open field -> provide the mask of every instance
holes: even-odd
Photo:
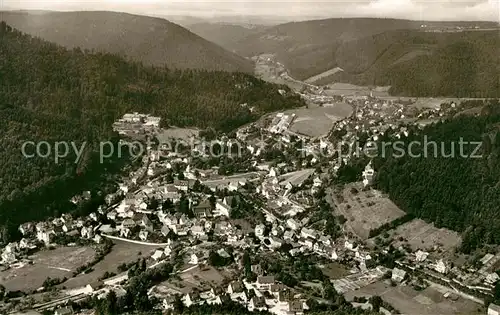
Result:
[[[399,60],[394,61],[392,65],[397,65],[395,64],[406,62],[411,60],[417,57],[421,56],[432,55],[432,51],[425,49],[416,49],[418,50],[411,51],[405,54],[398,59]]]
[[[344,70],[338,67],[336,67],[331,69],[316,75],[309,78],[304,81],[304,82],[313,84],[317,81],[323,78],[325,78],[334,74],[340,71],[342,71]]]
[[[30,257],[34,264],[27,264],[19,268],[12,268],[0,273],[0,284],[4,285],[6,289],[11,291],[20,290],[24,291],[37,289],[42,286],[44,281],[47,277],[56,278],[71,277],[73,272],[79,267],[88,263],[94,260],[95,252],[92,248],[86,247],[59,247],[53,250],[45,250],[38,252]]]
[[[104,259],[95,265],[92,272],[87,274],[83,274],[69,280],[62,285],[69,289],[81,287],[96,281],[107,271],[117,273],[117,267],[123,263],[129,263],[135,261],[141,257],[149,257],[157,248],[157,246],[151,246],[131,243],[123,241],[114,241],[115,244],[109,254],[104,257]]]
[[[410,106],[419,109],[423,109],[427,108],[434,109],[439,109],[441,104],[447,102],[455,101],[455,103],[458,99],[437,98],[418,98],[415,103]]]
[[[349,225],[356,234],[363,239],[368,239],[370,230],[380,227],[384,224],[389,223],[405,215],[405,212],[398,208],[389,198],[383,197],[381,193],[371,189],[363,192],[361,183],[347,185],[342,192],[342,200],[336,200],[337,207],[339,214],[344,215],[347,220],[345,224]]]
[[[296,116],[290,128],[291,131],[311,137],[318,137],[327,134],[332,127],[333,123],[351,115],[353,110],[351,106],[345,103],[337,103],[332,106],[325,107],[303,108],[286,111],[285,114],[295,114]]]
[[[199,134],[199,130],[195,129],[183,128],[172,127],[164,130],[159,134],[158,133],[157,137],[161,144],[162,143],[166,143],[171,140],[174,139],[181,139],[185,141],[189,141],[192,137],[197,137]]]
[[[413,124],[418,125],[422,127],[439,122],[439,121],[443,121],[444,119],[440,117],[435,117],[437,118],[418,119],[414,118],[409,118],[401,119],[398,121],[403,122],[409,124]]]
[[[320,266],[321,269],[324,275],[331,279],[339,279],[346,276],[350,274],[349,270],[343,265],[335,262],[328,264],[324,266]]]
[[[474,314],[480,306],[474,302],[463,298],[459,298],[455,301],[444,298],[443,294],[431,287],[419,292],[408,286],[399,286],[393,287],[389,284],[379,281],[357,290],[345,294],[346,300],[351,300],[356,296],[363,296],[368,297],[374,295],[381,296],[383,300],[389,303],[403,314],[414,315],[434,315],[439,314],[443,315],[452,314]]]
[[[210,266],[193,266],[190,268],[184,268],[189,271],[181,273],[176,277],[168,280],[162,283],[157,286],[157,291],[164,292],[176,292],[184,294],[188,293],[194,290],[209,290],[213,287],[219,287],[229,275]]]
[[[431,223],[427,223],[424,221],[419,219],[415,219],[399,226],[395,229],[388,232],[391,237],[393,238],[395,246],[397,247],[406,242],[411,246],[414,251],[420,249],[425,250],[429,250],[437,246],[444,251],[447,252],[456,247],[460,244],[461,238],[459,234],[450,230],[442,228],[441,229],[437,228]],[[402,237],[403,241],[398,240]]]
[[[336,83],[328,85],[325,89],[325,93],[328,95],[333,95],[356,96],[369,96],[371,91],[375,97],[385,97],[389,96],[388,91],[390,87],[376,87],[372,90],[367,86],[362,86],[346,83]]]

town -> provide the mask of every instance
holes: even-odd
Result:
[[[366,147],[339,153],[343,146],[360,146],[386,135],[396,139],[407,137],[409,126],[423,126],[456,113],[461,106],[453,102],[433,109],[410,108],[397,101],[366,97],[325,97],[323,91],[304,91],[318,113],[340,106],[350,106],[352,112],[337,119],[323,132],[308,134],[309,129],[301,130],[300,124],[305,112],[273,113],[230,134],[175,128],[161,129],[159,117],[137,113],[128,113],[113,126],[124,139],[153,139],[136,165],[111,191],[84,191],[70,200],[75,206],[92,210],[83,216],[67,214],[41,222],[28,222],[18,227],[23,238],[1,249],[2,313],[35,314],[50,312],[57,314],[92,314],[84,308],[90,297],[106,299],[112,291],[118,297],[126,296],[132,286],[141,286],[134,278],[154,274],[154,279],[143,293],[156,309],[165,311],[205,304],[220,304],[231,301],[251,310],[266,310],[276,315],[302,314],[340,295],[353,307],[373,310],[386,314],[414,313],[416,309],[422,314],[444,314],[486,312],[490,315],[500,315],[500,306],[490,303],[493,290],[500,279],[500,252],[493,248],[476,257],[463,257],[454,252],[460,241],[460,235],[408,215],[397,207],[388,197],[372,187],[375,174],[371,159],[367,160],[360,179],[341,184],[345,167],[351,159],[359,158]]]

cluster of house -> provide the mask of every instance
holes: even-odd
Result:
[[[481,259],[479,268],[469,267],[462,267],[454,266],[448,261],[442,258],[432,258],[429,252],[419,250],[407,256],[395,263],[408,269],[413,270],[417,268],[432,278],[440,279],[446,282],[452,282],[463,288],[478,291],[486,295],[491,294],[492,290],[497,282],[500,281],[500,277],[494,268],[495,264],[500,260],[500,253],[495,255],[491,254],[487,254]],[[398,272],[404,273],[403,277],[406,274],[403,269]],[[454,276],[451,278],[447,277],[450,275]]]
[[[194,214],[194,218],[190,218],[187,214],[179,212],[171,213],[165,210],[141,210],[143,207],[139,204],[139,209],[131,210],[131,205],[121,204],[114,210],[107,213],[107,219],[116,221],[116,229],[114,230],[108,225],[104,225],[100,227],[101,231],[105,233],[119,233],[120,237],[129,238],[138,236],[141,241],[148,241],[151,235],[155,233],[160,234],[164,237],[168,237],[172,233],[178,236],[185,236],[193,239],[204,240],[208,240],[208,233],[213,232],[215,235],[227,237],[228,242],[235,242],[241,239],[241,232],[233,227],[226,219],[230,217],[232,208],[240,199],[236,196],[227,196],[222,199],[216,200],[213,206],[207,196],[202,195],[201,200],[195,204],[194,198],[188,198],[189,206]],[[132,230],[136,227],[140,228],[138,235],[132,235]],[[152,221],[153,217],[159,223],[155,225]]]
[[[254,231],[255,235],[267,250],[275,251],[281,248],[285,243],[290,245],[289,253],[293,256],[300,254],[311,254],[323,257],[332,260],[345,260],[349,259],[357,263],[360,270],[365,270],[373,266],[375,261],[368,251],[354,241],[347,238],[340,241],[334,242],[330,235],[325,235],[320,231],[306,227],[308,219],[306,218],[300,221],[290,218],[283,222],[276,220],[270,220],[268,215],[268,221],[272,222],[272,227],[266,232],[267,227],[263,223],[256,225]]]
[[[251,270],[259,275],[255,282],[239,281],[233,281],[227,285],[227,288],[212,288],[205,292],[193,291],[182,296],[182,301],[187,307],[197,304],[221,304],[226,300],[231,300],[247,307],[250,311],[265,310],[278,315],[302,315],[308,308],[305,299],[300,299],[300,294],[296,294],[290,289],[276,281],[274,276],[262,275],[262,270],[260,265],[253,265]],[[163,299],[163,309],[170,310],[174,308],[174,303],[175,295],[171,295]]]
[[[179,157],[174,154],[167,159],[160,159],[159,150],[150,150],[148,155],[144,156],[143,163],[139,170],[131,173],[127,181],[119,184],[118,192],[105,196],[107,207],[101,206],[98,211],[84,218],[73,219],[67,214],[50,221],[23,224],[19,228],[24,237],[18,244],[11,244],[4,249],[2,257],[4,262],[13,263],[19,249],[33,248],[39,244],[50,245],[55,237],[59,235],[79,236],[100,243],[103,234],[136,239],[146,242],[150,241],[152,235],[161,235],[165,237],[170,233],[202,240],[207,238],[207,234],[213,231],[217,235],[226,237],[227,242],[235,243],[243,239],[242,233],[227,222],[216,218],[229,218],[235,202],[231,196],[218,200],[213,204],[208,201],[208,196],[201,193],[192,193],[191,189],[197,179],[213,191],[220,190],[236,191],[245,185],[248,177],[243,176],[234,180],[221,178],[215,170],[191,170],[187,158]],[[292,187],[297,186],[313,174],[313,170],[301,170],[287,174],[289,179],[282,181],[280,173],[290,168],[285,163],[272,167],[257,160],[253,162],[262,175],[255,192],[268,200],[270,211],[276,210],[282,215],[294,215],[306,209],[300,203],[287,196]],[[160,205],[168,199],[174,203],[179,202],[182,196],[186,197],[189,203],[189,208],[193,211],[195,218],[190,218],[185,214],[177,213],[173,214],[155,209],[148,209],[150,200],[156,200]],[[156,175],[156,169],[171,169],[174,163],[182,164],[184,180],[177,179],[171,184],[165,184]],[[126,124],[145,124],[155,126],[160,122],[154,117],[135,113],[126,115],[118,122]],[[71,201],[76,204],[87,201],[91,198],[91,193],[87,191],[72,198]],[[314,177],[311,193],[323,184],[319,177]],[[147,183],[132,192],[132,187],[138,187],[139,180],[145,178]],[[284,238],[291,238],[290,233],[283,233]],[[99,221],[101,217],[105,217],[105,224]],[[326,253],[329,249],[319,249]],[[213,222],[214,218],[222,222]]]

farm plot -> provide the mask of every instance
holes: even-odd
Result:
[[[379,266],[379,267],[362,272],[348,275],[345,277],[340,279],[336,279],[332,281],[335,288],[338,293],[342,294],[360,289],[372,283],[379,281],[389,269]]]
[[[98,263],[93,267],[93,271],[87,274],[83,274],[69,280],[63,284],[66,288],[71,289],[81,287],[94,282],[106,272],[112,273],[117,273],[117,268],[120,264],[133,262],[142,257],[149,257],[157,248],[157,246],[144,245],[121,241],[114,241],[115,244],[109,254],[105,256],[103,260]]]
[[[32,264],[19,264],[18,268],[12,268],[0,273],[0,284],[4,285],[7,290],[14,291],[18,290],[25,291],[39,289],[47,277],[54,278],[70,278],[72,274],[77,268],[90,262],[94,259],[95,251],[89,247],[59,247],[53,250],[44,250],[37,253],[30,257]]]
[[[335,262],[326,265],[321,268],[321,265],[320,267],[324,275],[328,277],[330,279],[339,279],[346,276],[350,274],[349,270],[343,265]]]
[[[463,298],[459,298],[455,301],[444,298],[443,294],[431,287],[419,292],[408,286],[401,286],[393,287],[389,284],[379,281],[355,291],[349,292],[345,294],[346,300],[353,300],[355,296],[362,297],[369,297],[375,295],[379,296],[398,310],[403,314],[417,315],[431,315],[440,314],[444,315],[461,314],[474,314],[480,306],[472,301]]]
[[[330,130],[334,122],[349,116],[351,115],[353,110],[351,106],[345,103],[336,103],[331,106],[325,107],[303,108],[286,111],[285,114],[295,114],[296,116],[290,128],[290,131],[311,137],[318,137],[327,134]]]
[[[361,86],[345,83],[335,83],[327,86],[324,92],[328,95],[335,95],[354,96],[352,97],[361,96],[368,96],[371,92],[376,97],[385,97],[389,96],[388,91],[390,88],[390,86],[384,86],[376,87],[373,89],[367,86]]]
[[[342,200],[336,200],[338,210],[340,215],[344,215],[347,220],[346,224],[349,225],[356,235],[363,239],[367,239],[371,230],[393,221],[405,215],[405,213],[394,204],[390,199],[383,196],[380,192],[373,190],[369,190],[363,191],[360,183],[347,185],[342,192]]]
[[[315,84],[315,82],[327,77],[331,76],[340,71],[344,71],[344,70],[338,67],[336,67],[331,69],[314,76],[311,77],[305,80],[304,82],[312,84]]]
[[[459,234],[450,230],[442,228],[441,229],[437,228],[432,224],[419,219],[415,219],[399,226],[395,229],[388,232],[393,239],[396,247],[397,247],[407,242],[411,247],[415,251],[419,249],[426,250],[431,250],[438,247],[446,252],[456,247],[460,244],[461,238]]]
[[[157,136],[158,139],[160,143],[165,143],[163,144],[169,143],[173,139],[180,139],[189,142],[192,137],[196,137],[195,138],[199,136],[199,130],[195,129],[183,128],[172,127],[164,130],[160,133]]]
[[[208,290],[213,287],[219,287],[229,275],[210,266],[192,266],[191,268],[187,268],[185,272],[180,273],[177,277],[166,281],[157,286],[159,291],[168,292],[176,292],[184,294],[188,293],[194,290]]]

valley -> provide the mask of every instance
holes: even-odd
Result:
[[[465,315],[500,314],[500,222],[498,217],[500,165],[500,83],[498,22],[417,21],[388,18],[345,18],[252,24],[230,14],[216,23],[207,17],[177,16],[176,24],[162,18],[106,11],[0,11],[0,17],[0,141],[0,313],[20,315],[217,314],[332,315],[429,314]],[[57,151],[69,143],[78,147],[65,153]],[[153,16],[168,16],[159,9]]]
[[[251,59],[259,56],[270,55],[286,69],[289,76],[307,83],[323,86],[339,83],[347,83],[364,86],[391,86],[390,94],[400,96],[425,97],[497,97],[500,93],[498,70],[499,59],[496,49],[500,44],[498,36],[498,25],[491,23],[436,24],[419,21],[354,19],[329,19],[283,24],[267,28],[259,33],[245,36],[237,42],[230,41],[231,49]],[[474,60],[467,69],[460,65],[462,60]],[[467,81],[470,86],[466,89],[462,88]],[[459,78],[465,82],[455,82]]]

